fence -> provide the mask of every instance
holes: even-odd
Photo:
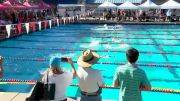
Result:
[[[70,17],[56,18],[48,20],[33,22],[22,23],[14,24],[0,25],[0,40],[1,40],[9,38],[16,36],[18,36],[26,33],[27,34],[31,33],[32,32],[40,31],[45,29],[49,29],[50,27],[50,29],[55,26],[60,26],[62,24],[66,24],[73,23],[79,20],[80,20],[80,18],[88,16],[94,13],[94,11],[90,11],[92,12],[88,12],[84,14],[74,16]]]

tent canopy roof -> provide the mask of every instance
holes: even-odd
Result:
[[[0,10],[4,10],[11,9],[11,7],[0,4]]]
[[[41,1],[38,2],[34,5],[36,5],[38,9],[50,9],[52,7],[50,5],[46,3],[41,0]]]
[[[12,8],[11,9],[21,10],[25,10],[30,8],[26,6],[25,6],[22,4],[17,0],[8,0],[4,2],[1,4],[10,8],[6,8],[8,9]]]
[[[108,1],[105,1],[105,2],[98,6],[98,8],[116,8],[118,7],[114,4]]]
[[[118,6],[118,9],[138,9],[138,6],[137,6],[132,3],[128,1],[126,1],[126,2]]]
[[[150,0],[147,0],[147,1],[140,5],[139,4],[139,8],[144,9],[160,9],[160,6],[157,5]]]
[[[38,9],[38,5],[36,5],[27,1],[23,3],[23,5],[32,9]]]
[[[180,9],[180,4],[177,2],[173,0],[170,0],[164,3],[165,4],[160,5],[161,9]]]

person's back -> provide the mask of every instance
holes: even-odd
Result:
[[[146,76],[143,70],[142,70],[137,67],[130,64],[127,64],[127,65],[120,67],[118,67],[116,71],[116,75],[118,75],[119,79],[118,77],[120,84],[120,88],[121,94],[123,101],[140,101],[142,100],[141,95],[140,86],[143,85],[144,85],[143,82],[144,77]]]
[[[103,80],[101,80],[101,75],[100,71],[92,68],[87,68],[79,67],[77,71],[77,75],[79,82],[81,90],[85,92],[92,93],[98,91],[99,87],[98,84],[98,82],[100,86],[101,84],[102,86]]]
[[[136,49],[132,48],[126,52],[126,55],[128,60],[128,64],[117,68],[117,69],[114,76],[113,86],[116,87],[120,86],[120,94],[119,99],[123,101],[142,101],[141,92],[140,87],[144,87],[146,89],[150,89],[151,87],[149,82],[144,71],[139,68],[135,65],[136,60],[137,61],[139,54],[139,53]]]
[[[58,99],[66,99],[66,92],[67,88],[71,83],[73,76],[71,72],[67,72],[65,71],[61,74],[55,74],[51,72],[50,71],[48,76],[49,80],[50,85],[51,83],[55,83],[56,87],[55,96],[56,101]]]
[[[78,79],[81,92],[81,100],[79,101],[101,101],[102,99],[100,93],[101,95],[101,87],[99,86],[102,86],[104,82],[103,83],[103,78],[99,70],[93,69],[91,66],[96,63],[97,63],[100,58],[100,56],[94,52],[90,51],[91,50],[88,50],[84,51],[82,55],[79,58],[77,62],[79,67],[78,66],[77,75]]]
[[[73,72],[68,72],[61,69],[60,64],[60,63],[62,60],[62,59],[58,57],[54,57],[52,58],[51,58],[49,63],[50,65],[50,69],[47,69],[49,70],[45,72],[43,78],[42,77],[42,82],[46,83],[47,81],[47,76],[48,78],[48,84],[55,84],[55,93],[54,100],[57,101],[67,101],[66,90],[67,92],[67,87],[70,85],[73,78],[74,77],[76,76],[76,72],[72,61],[71,58],[64,58],[68,61],[64,61],[67,62],[71,65],[72,71]]]

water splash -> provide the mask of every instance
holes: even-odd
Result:
[[[123,26],[121,25],[109,26],[106,24],[102,25],[104,26],[99,26],[96,28],[91,30],[114,30],[112,31],[117,30],[122,30],[123,28]]]
[[[80,47],[85,48],[89,48],[87,49],[94,48],[98,48],[101,41],[99,40],[94,40],[92,41],[91,42],[91,43],[87,45],[80,45]]]
[[[126,44],[122,44],[118,47],[121,48],[130,48],[130,45]]]
[[[62,54],[60,53],[53,53],[55,54],[50,54],[49,57],[59,56],[60,57],[72,57],[70,58],[77,56],[77,54],[73,53]]]
[[[112,46],[109,44],[108,44],[104,46],[106,47],[104,48],[111,49],[112,49]]]
[[[112,38],[112,41],[115,42],[123,42],[123,39]]]

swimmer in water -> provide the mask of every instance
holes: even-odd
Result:
[[[109,29],[108,28],[107,24],[104,24],[105,29]]]

